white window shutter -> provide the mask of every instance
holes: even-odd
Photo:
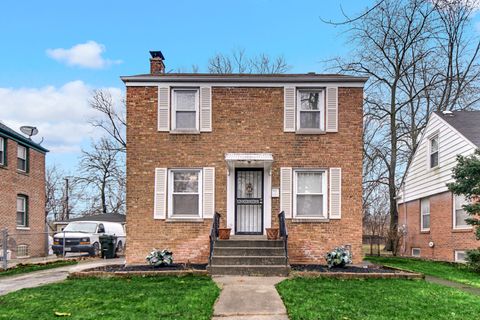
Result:
[[[200,90],[200,132],[212,132],[212,110],[211,91],[211,87],[201,87]]]
[[[203,218],[213,218],[215,210],[215,167],[204,167],[203,170]]]
[[[285,212],[285,218],[292,218],[292,167],[281,167],[280,170],[280,190],[281,188],[280,194],[280,210]]]
[[[284,87],[284,132],[295,132],[295,118],[296,112],[295,108],[296,102],[296,87]]]
[[[165,219],[166,217],[167,181],[167,168],[155,168],[155,182],[154,205],[154,219]]]
[[[329,204],[330,202],[329,211],[329,219],[341,219],[341,184],[342,180],[341,173],[341,168],[330,168],[330,189]]]
[[[338,87],[327,87],[326,92],[326,132],[338,132]]]
[[[169,131],[170,129],[170,87],[158,87],[158,131]]]

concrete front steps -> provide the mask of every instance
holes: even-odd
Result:
[[[211,263],[208,267],[208,271],[213,275],[235,275],[258,276],[287,276],[290,270],[285,255],[284,244],[282,240],[267,240],[263,237],[245,237],[237,236],[229,240],[219,240],[215,241],[214,250]]]

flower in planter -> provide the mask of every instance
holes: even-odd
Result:
[[[345,267],[345,265],[350,263],[352,262],[351,258],[352,258],[351,252],[349,250],[342,246],[343,247],[337,247],[331,251],[326,254],[325,257],[326,260],[328,265],[328,268],[337,267]]]
[[[154,249],[147,255],[146,259],[148,263],[149,264],[155,267],[162,266],[167,266],[172,264],[173,262],[173,256],[172,252],[166,249],[160,250]]]

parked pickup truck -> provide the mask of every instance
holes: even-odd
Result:
[[[86,252],[93,256],[98,256],[100,252],[100,245],[99,236],[104,235],[113,235],[117,237],[117,242],[116,249],[117,253],[123,252],[126,239],[124,228],[121,223],[92,221],[78,221],[76,222],[70,222],[63,231],[56,234],[54,236],[52,248],[54,254],[60,257],[63,253],[74,252]]]

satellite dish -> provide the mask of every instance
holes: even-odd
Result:
[[[22,126],[21,128],[20,126],[20,131],[26,135],[28,135],[29,138],[34,135],[38,134],[38,129],[36,127],[30,126]]]

